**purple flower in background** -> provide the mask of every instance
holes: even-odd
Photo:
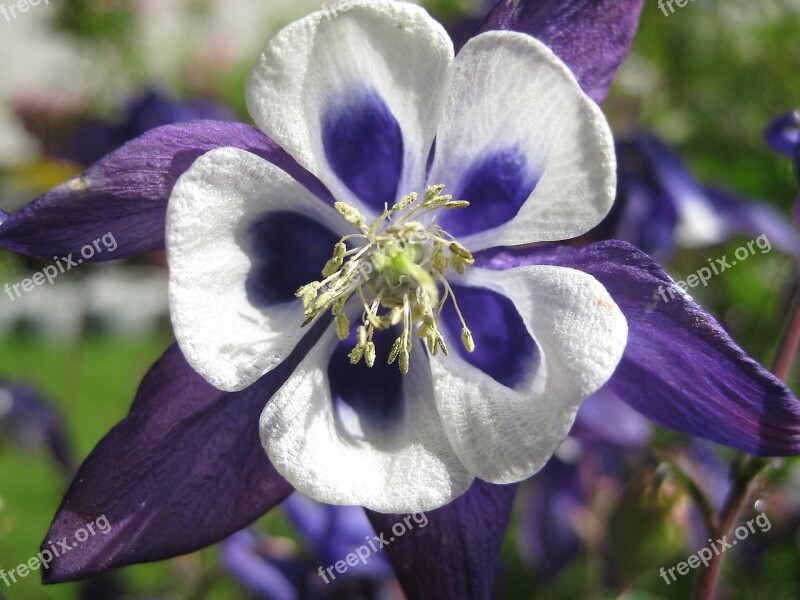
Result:
[[[232,535],[287,498],[294,489],[263,454],[260,421],[264,406],[293,427],[290,396],[273,408],[275,397],[296,372],[314,382],[329,404],[305,415],[324,437],[279,447],[282,470],[328,499],[367,498],[379,508],[455,500],[425,513],[430,523],[384,548],[408,598],[493,598],[495,568],[516,487],[476,480],[466,489],[468,470],[513,465],[511,481],[537,469],[568,430],[577,402],[560,414],[541,411],[558,425],[545,433],[529,416],[495,432],[521,442],[516,453],[502,438],[462,443],[488,427],[463,427],[473,416],[452,396],[448,435],[416,444],[414,435],[445,428],[436,411],[405,438],[395,427],[418,418],[428,396],[407,395],[395,382],[423,380],[428,364],[480,375],[479,382],[511,390],[532,373],[542,386],[557,382],[592,390],[605,366],[588,368],[592,380],[565,381],[561,367],[577,356],[608,360],[607,339],[588,346],[569,335],[598,321],[565,318],[580,297],[564,295],[572,280],[612,296],[587,314],[621,311],[628,326],[627,346],[606,389],[658,424],[760,455],[796,454],[800,448],[800,410],[790,390],[742,351],[707,313],[686,296],[660,303],[657,289],[673,282],[651,259],[625,242],[605,242],[584,247],[491,247],[537,239],[550,241],[593,224],[607,209],[605,168],[574,140],[598,141],[605,123],[578,91],[564,62],[588,96],[600,102],[633,37],[640,1],[502,1],[480,29],[501,32],[473,38],[456,58],[451,82],[451,46],[419,7],[385,2],[349,2],[291,26],[276,38],[250,80],[250,106],[258,124],[278,140],[243,124],[206,121],[160,127],[132,141],[0,224],[0,243],[13,250],[45,257],[70,253],[111,230],[120,245],[114,259],[164,247],[168,236],[173,266],[192,255],[174,271],[173,302],[190,306],[193,269],[203,272],[205,310],[184,312],[177,330],[184,349],[172,346],[145,377],[128,416],[100,442],[81,468],[51,526],[50,538],[73,532],[88,519],[104,513],[116,528],[58,559],[46,575],[47,582],[74,580],[115,567],[188,553]],[[449,358],[415,355],[405,377],[396,370],[360,367],[372,384],[347,376],[353,342],[342,352],[323,317],[308,330],[263,328],[266,319],[278,324],[297,306],[289,302],[298,287],[316,279],[322,268],[340,269],[360,248],[337,245],[345,220],[367,238],[374,232],[364,214],[380,215],[412,191],[424,202],[428,154],[437,121],[449,124],[437,141],[428,182],[473,201],[469,207],[440,213],[437,225],[462,241],[444,251],[474,287],[455,292],[466,313],[479,316],[471,326],[475,352],[457,349],[462,327],[454,307],[441,312],[440,325],[456,333]],[[413,276],[430,299],[435,293],[419,270],[426,253],[399,252],[383,239],[385,253],[372,265],[398,286]],[[531,317],[530,305],[544,286],[509,298],[508,283],[534,267],[544,273],[568,273]],[[545,76],[545,92],[526,99],[542,110],[531,117],[526,106],[508,113],[509,103]],[[249,386],[225,393],[194,370],[215,351],[231,361],[208,360],[205,375]],[[432,457],[424,469],[408,469],[409,463],[377,460],[393,453]],[[366,511],[375,530],[388,531],[404,516]],[[306,476],[320,465],[299,454],[311,446],[320,449],[315,457],[341,478]],[[504,414],[508,417],[530,411],[536,388]],[[177,234],[217,221],[219,226],[195,241]],[[403,499],[385,487],[389,478],[417,493]],[[306,387],[297,387],[300,413],[314,401]],[[370,360],[371,348],[356,335],[356,358]],[[551,93],[566,94],[559,106],[539,105]],[[442,484],[426,499],[420,481]],[[562,185],[547,177],[547,165],[562,172]],[[595,173],[590,194],[569,194],[587,187],[587,173]],[[213,345],[191,337],[193,330],[212,337]],[[480,67],[458,71],[479,53]],[[440,468],[431,468],[442,456],[458,457]],[[220,286],[227,305],[207,293]],[[351,445],[340,457],[331,442]],[[532,34],[559,58],[534,41],[513,32]],[[187,202],[207,192],[206,206]],[[450,104],[438,93],[458,89]],[[437,188],[429,201],[448,203]],[[561,348],[548,342],[555,338],[574,342]],[[527,202],[531,192],[542,195],[540,205]],[[231,320],[231,307],[250,319]],[[532,210],[544,218],[519,221]],[[505,109],[486,110],[489,98]],[[242,202],[278,197],[278,203]],[[164,234],[170,197],[170,229]],[[319,356],[335,348],[326,364]],[[503,376],[503,361],[515,368]]]
[[[800,110],[794,110],[778,117],[766,128],[764,136],[769,146],[775,151],[792,159],[794,163],[794,170],[796,178],[800,183]],[[800,225],[800,196],[799,194],[792,211],[795,223]]]
[[[580,531],[581,523],[589,512],[594,489],[601,479],[614,479],[622,475],[626,460],[637,450],[645,447],[649,442],[652,428],[646,419],[607,389],[603,388],[584,402],[579,411],[570,434],[545,468],[525,485],[520,493],[521,519],[517,540],[524,560],[546,581],[555,579],[580,551],[583,543]]]
[[[71,474],[75,468],[75,463],[70,442],[61,417],[55,409],[48,404],[32,386],[15,383],[0,383],[0,440],[7,439],[30,452],[44,448],[67,473]]]
[[[389,564],[383,553],[370,553],[365,562],[359,561],[355,567],[348,565],[344,574],[333,570],[331,576],[324,569],[337,563],[373,538],[373,530],[363,510],[356,507],[341,507],[320,504],[294,493],[281,506],[299,535],[303,548],[298,550],[292,542],[270,537],[254,530],[242,530],[221,543],[221,553],[224,564],[235,577],[262,597],[277,600],[301,598],[336,598],[389,599],[402,597]]]
[[[800,180],[800,110],[795,110],[777,117],[773,122],[769,124],[765,131],[765,138],[770,147],[775,151],[794,160],[798,180]]]
[[[131,100],[124,109],[121,119],[116,122],[92,119],[79,124],[76,133],[51,151],[54,157],[71,161],[87,166],[120,147],[127,142],[140,136],[150,130],[164,125],[206,119],[221,121],[233,121],[234,117],[232,113],[217,103],[206,99],[194,99],[186,101],[177,101],[158,89],[148,89]]]
[[[741,198],[719,187],[705,186],[696,181],[678,156],[656,137],[648,134],[640,134],[629,139],[617,140],[618,180],[617,199],[609,215],[600,226],[588,234],[589,239],[618,239],[628,241],[657,259],[669,259],[677,248],[699,248],[722,243],[738,234],[756,237],[765,234],[772,245],[794,256],[800,256],[800,238],[780,212],[762,202]]]

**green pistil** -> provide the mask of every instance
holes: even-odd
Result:
[[[445,186],[430,186],[420,203],[416,193],[409,194],[368,225],[366,220],[357,209],[342,202],[335,203],[335,207],[341,216],[359,232],[344,237],[335,245],[333,255],[322,270],[323,280],[303,285],[297,292],[305,307],[305,326],[330,307],[334,316],[337,335],[343,340],[350,336],[351,323],[344,311],[347,302],[355,293],[363,305],[361,324],[357,329],[357,342],[349,356],[353,365],[363,360],[369,367],[374,366],[376,351],[373,333],[402,324],[402,334],[395,340],[388,357],[388,363],[398,362],[401,372],[408,373],[414,327],[432,355],[440,350],[447,356],[448,350],[438,326],[438,318],[447,300],[451,299],[462,324],[461,342],[470,353],[476,348],[472,336],[465,323],[452,289],[444,278],[447,267],[461,274],[475,262],[470,252],[439,227],[434,216],[430,225],[425,226],[418,220],[423,216],[441,209],[456,209],[468,206],[467,201],[454,201],[451,196],[441,194]],[[363,239],[364,245],[348,250],[345,243],[352,239]],[[445,294],[440,300],[439,285],[444,288]]]

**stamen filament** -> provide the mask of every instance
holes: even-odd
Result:
[[[363,358],[368,366],[372,366],[377,358],[373,338],[374,332],[400,325],[402,330],[392,346],[387,360],[390,364],[397,360],[402,373],[408,373],[414,331],[425,342],[430,353],[435,355],[440,349],[447,356],[447,345],[436,324],[446,302],[451,297],[462,326],[461,341],[470,353],[476,347],[451,287],[444,276],[448,266],[460,273],[475,262],[471,253],[438,225],[438,214],[426,225],[419,219],[441,209],[465,208],[470,203],[441,194],[445,186],[428,186],[421,202],[416,192],[406,195],[391,207],[385,205],[383,213],[368,225],[364,217],[357,209],[340,201],[333,205],[344,220],[361,232],[347,234],[337,242],[331,259],[325,264],[322,281],[315,281],[301,287],[296,293],[303,301],[306,319],[303,325],[310,323],[329,306],[335,318],[336,332],[342,340],[350,335],[350,324],[345,307],[355,292],[362,306],[356,344],[349,356],[352,363],[356,365]],[[348,249],[346,244],[356,239],[364,239],[366,244]],[[441,295],[437,282],[445,290]]]

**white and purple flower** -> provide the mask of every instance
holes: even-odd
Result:
[[[584,93],[567,67],[545,45],[522,33],[495,30],[473,37],[456,57],[447,33],[419,7],[396,2],[358,1],[335,14],[319,12],[284,29],[261,56],[248,84],[248,105],[259,126],[330,189],[337,201],[332,206],[263,158],[233,147],[214,150],[197,160],[177,182],[169,202],[166,240],[170,270],[170,303],[176,337],[187,360],[212,385],[228,392],[246,388],[283,362],[307,333],[299,325],[317,318],[328,320],[318,342],[269,402],[261,418],[261,438],[271,461],[296,489],[327,503],[360,505],[383,512],[411,512],[436,508],[465,493],[475,477],[498,484],[524,480],[542,467],[571,428],[578,405],[612,376],[628,339],[625,319],[601,284],[583,272],[564,267],[531,265],[496,271],[474,266],[473,253],[489,248],[572,238],[595,226],[612,206],[615,184],[612,137],[598,106]],[[351,320],[362,323],[351,336]]]
[[[103,439],[83,464],[54,520],[48,539],[68,534],[98,514],[106,514],[116,528],[56,560],[45,576],[48,583],[77,579],[118,566],[186,553],[224,539],[280,503],[297,488],[330,502],[365,504],[375,530],[386,531],[399,519],[390,511],[428,509],[429,525],[385,548],[408,598],[489,598],[498,556],[517,482],[538,470],[567,433],[580,401],[601,386],[660,425],[765,456],[800,452],[800,408],[790,390],[737,346],[713,318],[687,297],[659,303],[658,289],[672,281],[649,257],[625,242],[605,242],[580,248],[543,244],[583,233],[607,214],[614,191],[613,150],[605,121],[590,99],[600,103],[631,42],[641,6],[640,0],[501,1],[457,56],[441,28],[418,7],[381,0],[363,1],[292,24],[272,42],[253,72],[247,94],[251,113],[261,129],[208,120],[167,126],[148,132],[0,223],[0,245],[44,258],[69,254],[94,235],[114,232],[118,258],[168,246],[171,273],[171,304],[178,346],[171,347],[145,377],[128,416]],[[372,269],[363,279],[346,276],[349,260]],[[385,362],[400,338],[399,368]],[[422,324],[423,339],[409,337]]]

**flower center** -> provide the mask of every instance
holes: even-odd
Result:
[[[357,342],[349,356],[354,365],[363,359],[369,367],[373,366],[376,358],[376,349],[373,339],[374,332],[402,325],[401,335],[394,342],[388,357],[389,365],[398,360],[400,371],[407,374],[415,326],[418,337],[424,341],[432,355],[441,350],[447,356],[448,350],[438,326],[438,319],[447,300],[451,300],[462,324],[461,342],[470,353],[475,349],[474,341],[459,308],[453,291],[444,276],[448,266],[461,275],[474,261],[471,253],[438,225],[436,216],[424,218],[437,211],[465,208],[469,202],[453,200],[450,195],[441,195],[444,185],[428,186],[421,202],[416,193],[409,194],[369,224],[357,209],[343,202],[336,202],[334,206],[341,216],[358,231],[342,238],[334,247],[333,255],[322,271],[323,279],[302,286],[297,292],[305,307],[305,326],[326,309],[331,308],[335,321],[337,334],[342,341],[350,336],[351,324],[345,312],[345,304],[355,294],[362,304],[361,324],[357,327]],[[348,241],[356,245],[348,249]]]

